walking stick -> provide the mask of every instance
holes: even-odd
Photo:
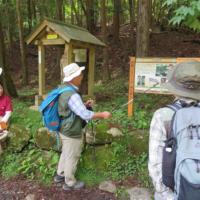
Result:
[[[157,83],[148,89],[144,92],[142,93],[138,96],[134,98],[128,102],[124,104],[118,108],[111,112],[111,114],[113,114],[117,111],[123,107],[127,105],[131,102],[138,98],[142,95],[148,91],[152,88],[159,84],[159,82]],[[96,121],[95,124],[95,125],[102,121],[104,119],[100,119]]]
[[[93,141],[94,153],[95,167],[96,177],[98,173],[97,168],[96,157],[95,144],[95,140],[93,126],[93,121],[91,120],[92,129]],[[87,108],[87,109],[92,111],[93,110],[89,102]]]
[[[111,114],[113,114],[120,109],[126,105],[127,105],[131,102],[138,98],[142,95],[148,91],[152,88],[159,84],[159,82],[157,83],[144,92],[142,93],[138,96],[134,98],[128,102],[124,104],[118,108],[111,112]],[[93,127],[93,123],[91,119],[92,130],[93,138],[94,153],[95,165],[95,167],[96,177],[98,172],[97,170],[96,159],[95,145],[95,141]],[[98,119],[95,123],[95,125],[102,121],[103,119],[99,120]],[[88,106],[91,107],[89,102]]]

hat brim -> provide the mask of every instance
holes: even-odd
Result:
[[[174,79],[174,75],[177,67],[178,66],[174,67],[168,71],[167,78],[168,82],[167,83],[167,87],[168,91],[176,95],[184,97],[188,97],[194,99],[200,100],[200,90],[190,90],[182,87],[177,84]]]
[[[86,68],[83,66],[79,68],[76,72],[71,75],[67,77],[64,77],[63,82],[66,82],[70,81],[74,78],[80,75],[81,74],[81,70],[82,71]]]

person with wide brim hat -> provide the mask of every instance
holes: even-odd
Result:
[[[88,120],[101,118],[103,119],[107,119],[111,116],[110,112],[105,111],[101,113],[95,113],[92,111],[86,109],[89,103],[92,107],[94,102],[93,100],[88,100],[87,102],[83,103],[80,92],[78,87],[81,83],[83,76],[82,72],[86,67],[79,67],[76,63],[72,63],[66,66],[65,66],[63,70],[64,74],[63,83],[60,88],[61,90],[67,87],[71,87],[76,91],[68,91],[64,92],[59,96],[58,101],[58,113],[60,118],[63,122],[59,130],[59,134],[62,140],[63,145],[58,167],[57,173],[54,179],[55,182],[59,182],[64,181],[63,188],[65,190],[73,190],[71,189],[79,190],[85,186],[84,182],[80,182],[76,181],[74,175],[76,171],[79,158],[80,157],[83,138],[82,133],[82,128],[83,120]]]
[[[186,61],[179,64],[168,71],[167,78],[167,89],[172,93],[179,96],[186,97],[198,100],[200,100],[200,63],[197,61],[192,59],[187,61]]]
[[[155,192],[154,199],[157,200],[174,200],[174,192],[168,187],[163,184],[162,179],[162,168],[163,150],[166,142],[170,135],[170,124],[174,111],[169,108],[163,107],[155,112],[151,122],[150,128],[149,141],[149,161],[148,165],[149,173],[152,179],[155,188]],[[167,87],[168,91],[172,93],[176,97],[173,103],[175,104],[179,104],[184,101],[188,104],[194,102],[195,104],[199,102],[200,98],[200,62],[191,59],[191,60],[186,61],[179,64],[170,69],[167,74]]]

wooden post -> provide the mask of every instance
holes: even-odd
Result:
[[[128,101],[132,100],[134,97],[134,90],[135,74],[135,57],[131,57],[130,62],[130,69],[129,84],[129,99]],[[130,118],[133,113],[134,107],[134,103],[132,102],[128,104],[128,115]]]
[[[44,59],[45,55],[44,45],[43,47],[43,45],[39,45],[38,48],[38,61],[39,77],[39,95],[41,95],[45,94],[45,57]]]
[[[64,53],[66,54],[67,52],[68,56],[68,63],[69,65],[72,61],[72,52],[73,54],[72,44],[65,44],[65,48]]]
[[[94,86],[94,75],[95,59],[95,48],[90,48],[89,53],[89,65],[88,80],[88,95],[89,95],[93,96]]]
[[[61,84],[63,83],[63,79],[64,75],[63,68],[67,65],[68,65],[73,62],[73,49],[71,44],[65,44],[65,48],[64,53],[62,56],[60,63],[61,75]]]
[[[76,62],[75,61],[75,53],[72,53],[72,63]]]

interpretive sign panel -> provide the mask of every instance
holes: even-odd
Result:
[[[193,59],[199,61],[200,61],[200,58],[188,58],[180,57],[182,58],[177,58],[177,64],[178,64],[187,60]]]
[[[158,82],[159,82],[159,84],[148,91],[147,92],[147,93],[168,94],[172,94],[167,90],[166,85],[166,79],[169,68],[170,69],[180,63],[190,59],[194,59],[200,62],[200,58],[139,58],[131,57],[130,60],[130,67],[129,88],[129,101],[134,98],[134,92],[138,93],[142,93],[149,89],[150,88]],[[130,103],[130,105],[128,105],[128,112],[129,116],[131,116],[133,112],[133,103]]]
[[[154,85],[158,82],[160,83],[155,87],[148,91],[147,93],[157,93],[172,94],[167,90],[166,85],[166,78],[168,70],[175,66],[177,61],[177,59],[171,58],[136,58],[135,75],[135,87],[134,92],[143,92]]]

